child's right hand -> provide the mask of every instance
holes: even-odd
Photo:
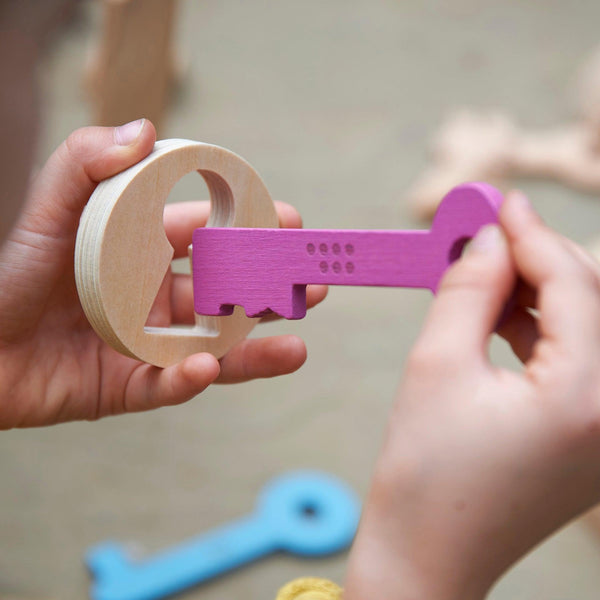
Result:
[[[375,598],[379,600],[480,600],[504,571],[532,547],[575,516],[600,501],[600,271],[597,263],[580,248],[545,226],[520,193],[512,193],[501,209],[501,229],[490,225],[476,237],[465,257],[450,269],[441,286],[422,333],[409,358],[350,561],[344,600]],[[491,365],[487,355],[487,345],[519,276],[521,280],[516,305],[500,329],[524,364],[523,372],[517,373]]]

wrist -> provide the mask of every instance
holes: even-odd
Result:
[[[440,600],[483,600],[496,579],[496,570],[485,568],[490,566],[474,560],[464,542],[468,537],[468,531],[444,527],[444,519],[439,520],[434,514],[419,508],[420,502],[414,496],[414,480],[410,485],[390,486],[388,482],[375,479],[351,553],[344,588],[344,600]],[[437,521],[439,526],[431,526]]]
[[[468,579],[463,572],[453,572],[442,556],[440,568],[435,567],[431,568],[417,564],[408,557],[400,557],[384,548],[376,548],[371,544],[363,543],[357,540],[357,546],[353,548],[348,567],[344,588],[343,600],[370,600],[374,598],[378,600],[484,600],[491,586],[476,576]],[[451,548],[446,554],[452,554]]]
[[[378,600],[484,600],[489,592],[490,586],[482,578],[475,576],[469,577],[463,572],[454,571],[446,562],[443,555],[438,566],[429,567],[417,564],[410,557],[400,557],[384,548],[375,548],[369,544],[359,543],[351,554],[344,587],[343,600],[370,600],[374,598]],[[453,551],[449,549],[445,554],[450,555]]]

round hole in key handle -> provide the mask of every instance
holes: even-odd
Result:
[[[304,502],[300,507],[301,512],[305,518],[312,518],[316,516],[318,512],[318,507],[313,504],[309,502]]]
[[[451,264],[460,258],[469,244],[472,238],[468,237],[463,237],[456,241],[452,246],[449,253],[449,260]]]
[[[497,217],[503,198],[499,191],[488,184],[482,183],[472,183],[458,186],[449,192],[444,198],[440,204],[433,219],[432,232],[436,226],[447,228],[450,241],[447,260],[450,265],[460,258],[481,226],[497,222]],[[458,234],[459,228],[455,222],[458,216],[461,220],[460,224],[464,229],[464,235]],[[476,199],[480,195],[480,202]],[[474,213],[470,214],[472,208]]]
[[[465,244],[484,224],[495,223],[502,198],[499,192],[485,183],[464,184],[450,191],[441,202],[430,231],[301,230],[279,229],[276,211],[266,187],[254,169],[240,157],[223,148],[187,140],[165,140],[157,143],[153,152],[142,162],[98,185],[81,218],[75,253],[75,276],[82,307],[95,330],[110,346],[127,355],[158,366],[169,366],[191,354],[206,351],[220,358],[253,329],[258,317],[273,311],[286,318],[302,318],[306,312],[306,285],[311,283],[400,287],[424,287],[435,291],[446,268],[459,257]],[[171,187],[182,177],[195,169],[205,178],[211,197],[211,214],[207,227],[195,231],[191,253],[196,325],[188,328],[146,327],[146,321],[173,255],[162,224],[163,207]]]

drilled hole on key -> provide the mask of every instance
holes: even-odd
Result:
[[[454,262],[460,258],[467,248],[472,238],[467,237],[463,237],[455,241],[450,250],[448,258],[451,263]]]
[[[316,249],[314,244],[312,243],[308,243],[306,247],[307,251],[307,252],[309,255],[313,255],[315,253]]]
[[[323,243],[322,242],[319,246],[319,250],[321,254],[327,254],[328,250],[328,248],[327,244]]]
[[[300,512],[302,516],[308,519],[314,519],[318,516],[319,510],[316,504],[309,502],[305,502],[300,505]]]

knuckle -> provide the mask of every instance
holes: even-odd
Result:
[[[592,441],[600,445],[600,380],[595,366],[597,362],[583,359],[575,359],[555,353],[548,345],[545,351],[538,349],[538,366],[529,366],[529,372],[541,391],[541,397],[544,401],[543,410],[555,410],[560,417],[561,428],[569,443]]]
[[[64,143],[64,149],[69,156],[73,157],[77,157],[81,151],[84,146],[84,142],[87,134],[88,128],[79,128],[70,133],[66,139]]]
[[[64,160],[71,164],[76,164],[82,167],[87,164],[98,151],[98,142],[101,138],[97,134],[99,128],[89,127],[82,127],[71,132],[59,149]]]

